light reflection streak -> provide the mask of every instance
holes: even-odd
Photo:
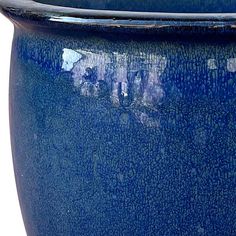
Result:
[[[116,52],[110,53],[99,51],[93,52],[79,49],[75,50],[64,48],[62,57],[63,61],[62,68],[65,71],[71,71],[74,82],[74,85],[79,91],[82,96],[98,97],[105,93],[102,90],[106,89],[114,106],[124,106],[132,110],[132,111],[140,122],[145,125],[153,127],[153,126],[157,127],[159,124],[158,118],[152,118],[148,111],[142,111],[145,107],[154,111],[156,111],[156,107],[161,101],[164,96],[161,80],[161,76],[167,65],[167,60],[164,56],[152,54],[148,55],[141,53],[137,55],[131,55]]]

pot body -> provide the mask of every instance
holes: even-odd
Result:
[[[28,235],[156,235],[234,235],[236,230],[235,189],[236,117],[236,43],[228,38],[217,40],[205,37],[198,40],[191,38],[173,39],[148,35],[109,33],[100,34],[84,32],[72,35],[33,29],[16,28],[13,45],[10,87],[10,115],[13,157],[18,192],[24,220]]]

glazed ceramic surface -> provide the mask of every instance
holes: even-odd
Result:
[[[74,9],[56,7],[54,13],[49,6],[27,0],[8,3],[2,2],[3,12],[15,22],[15,33],[12,51],[12,62],[10,84],[10,118],[14,167],[20,203],[27,233],[31,236],[58,236],[99,235],[128,236],[132,235],[179,236],[186,235],[231,236],[236,235],[236,61],[236,48],[234,20],[234,14],[210,15],[186,15],[187,21],[183,20],[184,15],[173,14],[162,16],[158,13],[143,13],[147,19],[138,20],[139,13],[122,12],[118,13]],[[102,5],[105,1],[58,1],[58,5],[77,7],[77,3],[83,7],[101,9],[115,9],[132,10],[126,1],[107,1],[110,5]],[[221,9],[219,0],[213,8],[204,7],[205,12],[225,12],[226,3]],[[175,6],[181,5],[185,10],[187,1],[176,2],[174,6],[170,4],[169,12],[176,12]],[[193,1],[192,12],[202,11],[198,1]],[[150,5],[145,5],[145,0],[135,10],[142,10],[144,4],[150,12]],[[110,14],[116,14],[118,19],[109,19]],[[39,2],[52,4],[55,2],[39,0]],[[236,9],[228,7],[233,13]],[[129,21],[128,13],[133,15]],[[107,17],[101,18],[102,13]]]

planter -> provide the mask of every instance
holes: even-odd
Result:
[[[115,235],[236,235],[236,193],[235,189],[236,151],[236,45],[235,41],[236,5],[229,1],[214,1],[205,1],[204,5],[196,1],[164,1],[131,1],[101,1],[25,0],[1,0],[1,11],[15,24],[15,33],[13,41],[10,86],[10,117],[13,159],[18,193],[27,234],[31,236]]]

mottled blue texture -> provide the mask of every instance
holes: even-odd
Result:
[[[210,36],[195,40],[191,38],[173,39],[163,37],[158,41],[156,36],[111,34],[79,32],[75,35],[42,31],[17,28],[14,36],[10,89],[10,104],[12,143],[14,164],[20,202],[27,232],[31,236],[124,235],[151,235],[164,236],[193,235],[232,236],[236,234],[236,159],[236,43],[228,38],[215,39]]]
[[[37,0],[0,0],[0,10],[15,23],[15,32],[12,51],[12,60],[10,84],[10,117],[13,159],[19,199],[28,236],[225,236],[236,236],[236,41],[235,6],[234,1],[186,1],[133,1],[128,4],[123,0],[116,1],[106,0],[93,1]],[[176,14],[178,8],[179,12],[217,12],[220,14]],[[39,2],[70,6],[76,8],[71,8],[40,4]],[[114,9],[120,12],[94,11],[90,9]],[[153,11],[149,12],[126,12],[121,10]],[[90,8],[83,11],[77,7]],[[234,14],[222,14],[222,12],[231,12]],[[158,11],[169,11],[164,14]]]

